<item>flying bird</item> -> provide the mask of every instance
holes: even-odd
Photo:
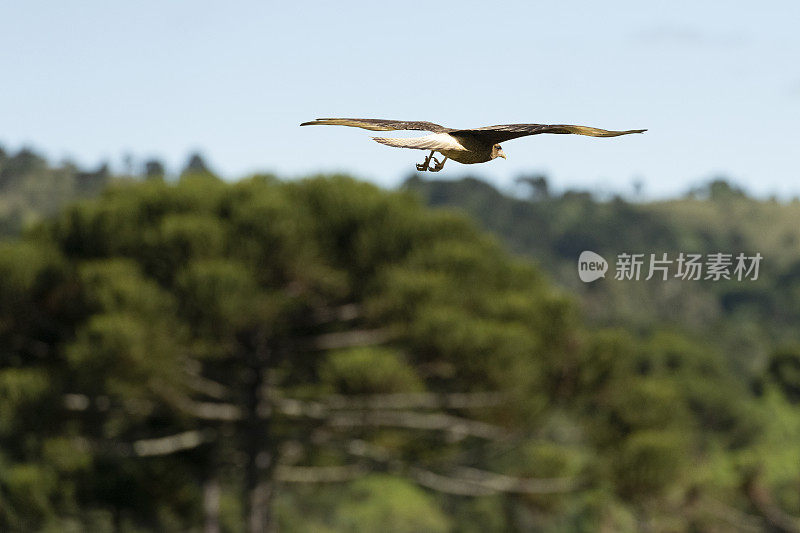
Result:
[[[560,134],[575,134],[599,137],[612,137],[635,133],[644,133],[645,129],[636,130],[612,131],[583,126],[571,125],[519,124],[499,125],[470,129],[462,129],[448,128],[434,123],[422,121],[403,121],[378,119],[330,118],[322,118],[302,123],[301,126],[314,125],[336,125],[356,127],[374,131],[417,130],[432,132],[428,135],[414,138],[392,138],[372,137],[375,141],[390,146],[431,151],[422,163],[415,165],[418,171],[440,172],[448,158],[463,164],[471,164],[487,162],[499,157],[507,158],[499,143],[521,137],[545,133]],[[444,157],[441,161],[433,156],[437,152]],[[434,164],[429,166],[432,160]]]

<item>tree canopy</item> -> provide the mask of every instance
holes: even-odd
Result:
[[[549,531],[724,530],[731,527],[784,527],[798,511],[792,487],[800,477],[796,456],[800,424],[796,409],[797,351],[790,347],[774,353],[762,374],[743,376],[717,343],[677,327],[630,328],[586,326],[573,299],[526,259],[514,256],[460,213],[424,207],[411,192],[389,192],[344,176],[318,176],[291,182],[264,175],[229,184],[204,171],[186,171],[180,180],[116,181],[99,197],[76,204],[0,248],[0,527],[8,530],[205,531],[361,531]]]

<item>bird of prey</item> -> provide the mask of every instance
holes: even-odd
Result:
[[[612,137],[634,133],[644,133],[644,129],[636,130],[612,131],[583,126],[571,125],[519,124],[500,125],[469,129],[448,128],[434,123],[422,121],[404,121],[377,119],[332,118],[322,118],[302,123],[301,126],[314,125],[336,125],[356,127],[374,131],[411,130],[428,131],[432,134],[414,138],[390,138],[372,137],[375,141],[389,146],[425,150],[431,150],[422,163],[416,165],[417,170],[436,172],[441,171],[447,158],[463,164],[471,164],[487,162],[499,157],[507,158],[499,143],[521,137],[545,133],[562,134],[575,134],[599,137]],[[434,157],[437,151],[444,157],[441,161]],[[434,164],[429,166],[433,159]]]

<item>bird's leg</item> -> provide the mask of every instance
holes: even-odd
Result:
[[[433,157],[434,151],[430,151],[432,152],[424,159],[423,163],[419,164],[415,164],[418,171],[424,171],[429,170],[428,166],[432,157]]]
[[[437,159],[434,157],[432,157],[433,161],[436,162],[434,166],[429,168],[428,170],[432,172],[437,172],[443,169],[445,163],[447,159],[446,155],[442,160],[441,162]]]

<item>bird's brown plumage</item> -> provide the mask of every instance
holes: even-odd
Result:
[[[490,126],[472,129],[449,129],[448,134],[466,134],[474,136],[491,143],[503,142],[521,137],[546,133],[553,134],[574,134],[598,137],[612,137],[636,133],[644,133],[646,129],[617,131],[574,125],[517,124]]]
[[[331,118],[320,118],[312,121],[302,123],[301,126],[314,125],[338,125],[356,127],[374,131],[411,130],[416,130],[429,131],[438,133],[447,131],[448,129],[440,125],[429,122],[421,121],[403,121],[380,119]]]

